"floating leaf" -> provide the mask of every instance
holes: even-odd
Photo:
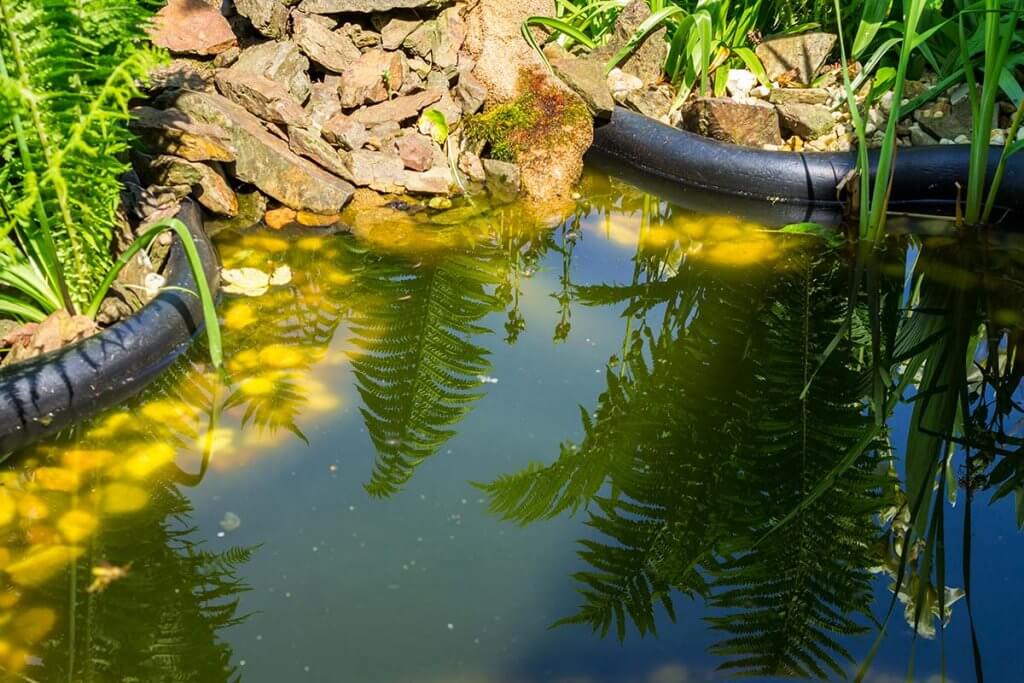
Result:
[[[292,273],[290,267],[286,265],[282,265],[274,270],[269,279],[269,284],[272,286],[281,286],[289,284],[292,279]]]
[[[236,294],[254,297],[263,295],[269,290],[270,282],[270,277],[267,273],[254,268],[247,267],[238,269],[223,269],[221,275],[224,282],[223,291],[230,294]]]

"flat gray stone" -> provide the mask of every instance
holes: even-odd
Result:
[[[358,150],[350,153],[348,168],[350,172],[350,179],[355,185],[372,189],[384,193],[401,193],[405,188],[405,180],[406,174],[402,160],[397,155],[376,151]]]
[[[804,84],[810,84],[818,70],[833,51],[837,42],[837,35],[821,32],[812,32],[798,35],[773,37],[765,39],[754,51],[762,63],[770,80],[775,81],[788,72],[794,72],[797,80]]]
[[[273,39],[286,38],[289,9],[280,0],[235,0],[234,4],[239,14],[248,18],[254,27],[263,35]]]
[[[521,174],[520,167],[516,164],[490,159],[483,159],[482,162],[486,178],[486,187],[493,200],[500,203],[507,203],[515,200],[519,196],[521,189]]]
[[[254,46],[242,51],[237,60],[231,67],[232,71],[253,73],[264,76],[286,87],[300,104],[305,103],[311,92],[311,83],[308,73],[310,62],[301,52],[293,41],[271,41]]]
[[[395,50],[401,47],[406,38],[419,28],[424,22],[423,20],[414,16],[397,16],[390,19],[380,27],[382,40],[382,47],[387,50]]]
[[[446,90],[430,89],[415,94],[400,97],[375,105],[357,110],[352,114],[352,118],[359,122],[369,126],[390,121],[401,122],[417,117],[422,110],[440,100]]]
[[[405,171],[402,180],[406,192],[420,194],[447,195],[451,190],[451,172],[447,166],[436,166],[424,172]]]
[[[370,136],[365,126],[342,113],[338,113],[328,119],[321,129],[322,136],[331,143],[349,151],[360,149],[369,141]]]
[[[779,105],[788,104],[824,104],[828,101],[830,94],[828,90],[824,88],[773,88],[769,93],[769,102]]]
[[[222,127],[195,120],[186,113],[176,109],[160,110],[149,107],[138,107],[131,110],[132,119],[129,124],[130,129],[157,150],[181,157],[190,161],[235,161],[236,151],[229,132]]]
[[[740,103],[728,98],[701,97],[692,100],[684,110],[683,123],[687,130],[718,140],[746,146],[759,147],[767,144],[781,145],[783,141],[780,134],[779,117],[775,107],[766,103],[762,105]]]
[[[361,52],[347,35],[331,31],[314,18],[297,12],[293,17],[293,38],[301,50],[314,62],[335,73],[341,73],[361,56]]]
[[[263,120],[290,126],[305,126],[309,124],[308,114],[284,86],[262,75],[229,69],[219,72],[216,77],[217,88],[222,94]]]
[[[298,7],[299,11],[317,14],[360,13],[370,13],[385,12],[398,9],[439,9],[451,4],[451,0],[303,0]]]
[[[828,133],[835,127],[835,121],[831,115],[831,110],[824,105],[817,104],[791,103],[787,104],[776,105],[778,111],[782,129],[807,140],[819,137]]]
[[[270,197],[295,210],[306,210],[321,214],[338,213],[351,197],[353,190],[352,185],[292,152],[287,143],[279,139],[266,130],[259,119],[241,107],[222,96],[210,93],[182,92],[175,103],[182,111],[200,121],[220,127],[228,132],[237,151],[234,173],[239,180],[254,185]]]
[[[603,63],[596,59],[577,58],[563,51],[562,55],[550,59],[550,64],[558,77],[584,100],[593,116],[603,119],[610,119],[615,105],[604,71]]]
[[[344,158],[322,138],[319,132],[304,128],[293,127],[289,129],[289,146],[292,151],[311,160],[336,175],[348,179],[350,174]]]

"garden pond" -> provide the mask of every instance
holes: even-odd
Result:
[[[813,235],[773,233],[736,217],[697,215],[591,171],[574,216],[552,230],[513,207],[465,208],[427,218],[386,207],[357,216],[354,235],[262,229],[216,236],[225,268],[291,269],[290,283],[222,299],[227,377],[211,371],[198,348],[139,398],[60,439],[14,455],[0,474],[0,667],[11,681],[351,681],[357,683],[676,683],[724,678],[771,680],[777,673],[832,680],[854,675],[892,605],[892,615],[866,681],[902,681],[912,660],[914,679],[961,681],[976,676],[961,560],[970,556],[973,622],[985,671],[992,681],[1024,680],[1013,615],[1024,608],[1024,591],[1014,587],[1024,568],[1015,501],[1020,472],[1024,252],[1010,240],[903,235],[867,265]],[[932,361],[918,375],[934,389],[931,410],[909,400],[880,413],[890,375],[874,359],[905,370],[936,345],[977,363]],[[943,550],[935,572],[923,547],[901,574],[897,552],[908,528],[906,490],[921,478],[936,511],[919,534]],[[931,471],[907,473],[908,449],[946,454]],[[913,317],[945,320],[907,343],[895,338]],[[906,588],[895,599],[891,587],[900,575]],[[961,374],[963,392],[947,391]]]

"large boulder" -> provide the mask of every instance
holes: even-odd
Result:
[[[761,61],[770,80],[776,81],[785,74],[792,73],[794,78],[802,84],[810,84],[818,70],[833,51],[837,42],[837,35],[821,32],[813,32],[791,36],[779,36],[766,39],[756,47],[756,54]]]
[[[766,145],[781,145],[783,141],[780,133],[779,118],[775,108],[768,104],[752,104],[740,103],[728,98],[701,97],[692,100],[683,112],[683,124],[687,130],[718,140],[746,146],[759,147]]]
[[[489,105],[514,99],[517,94],[518,77],[521,68],[544,67],[541,57],[523,40],[522,25],[529,17],[551,15],[552,7],[550,0],[480,0],[468,9],[466,14],[467,32],[465,48],[475,62],[472,74],[486,89],[488,94],[487,101]]]
[[[228,132],[237,151],[234,173],[238,179],[255,186],[270,197],[295,210],[305,210],[321,214],[338,213],[350,198],[354,188],[348,183],[292,152],[287,143],[270,133],[258,118],[226,98],[212,93],[181,92],[176,99],[175,105],[183,112],[201,122],[218,126]]]
[[[237,40],[228,22],[221,14],[219,10],[203,0],[171,0],[157,13],[148,35],[154,44],[177,54],[189,54],[202,56],[218,54],[238,45]]]

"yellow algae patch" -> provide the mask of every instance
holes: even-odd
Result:
[[[270,344],[262,349],[259,353],[259,362],[261,366],[277,369],[293,369],[306,364],[307,360],[306,354],[295,347],[282,344]]]
[[[27,520],[36,521],[44,519],[49,515],[49,509],[45,502],[40,498],[31,494],[26,494],[17,503],[18,513]]]
[[[258,397],[267,396],[273,393],[276,387],[276,375],[261,375],[261,376],[250,378],[243,381],[239,388],[243,395],[250,397]]]
[[[0,526],[5,526],[13,521],[17,513],[17,505],[13,497],[8,490],[0,487]]]
[[[234,330],[240,330],[257,321],[256,313],[253,306],[243,301],[239,301],[232,305],[225,314],[223,321],[226,328]]]
[[[321,237],[306,237],[296,241],[296,247],[304,251],[316,251],[322,248],[324,244],[324,239]]]
[[[125,514],[138,511],[145,507],[149,500],[149,495],[144,489],[134,485],[115,482],[104,487],[102,494],[102,502],[104,511],[110,514]]]
[[[6,669],[9,674],[18,674],[26,667],[29,661],[30,654],[27,650],[19,648],[12,651],[6,659]]]
[[[16,616],[13,621],[13,629],[22,641],[28,644],[38,643],[52,631],[57,619],[55,611],[47,607],[33,607]]]
[[[334,285],[346,285],[352,282],[354,278],[351,274],[339,271],[333,271],[327,275],[327,281]]]
[[[74,449],[63,452],[62,459],[64,466],[74,471],[79,473],[104,466],[108,462],[114,457],[114,452],[107,450]]]
[[[279,238],[260,235],[248,235],[242,240],[242,244],[246,247],[272,253],[279,253],[288,251],[290,244],[287,240]]]
[[[90,430],[86,436],[96,439],[108,438],[116,434],[132,421],[131,416],[125,412],[120,412],[109,416],[98,426]]]
[[[0,592],[0,608],[5,609],[9,609],[16,605],[20,599],[21,595],[20,591],[8,589],[3,592]],[[3,568],[6,569],[9,563],[6,563]]]
[[[35,481],[41,488],[54,491],[58,491],[70,493],[76,491],[80,485],[80,477],[77,471],[70,469],[54,467],[42,467],[35,470]]]
[[[229,369],[233,372],[238,372],[258,367],[260,362],[259,352],[252,349],[245,349],[233,355],[228,362]]]
[[[129,458],[122,467],[123,471],[129,476],[138,479],[143,479],[169,463],[175,458],[176,452],[172,446],[162,443],[156,443],[147,445],[140,449],[138,453]]]
[[[6,572],[14,583],[23,586],[37,586],[43,584],[84,553],[84,549],[74,546],[56,545],[33,547],[24,557],[6,567]]]
[[[233,450],[234,431],[223,427],[201,433],[196,440],[195,445],[198,450],[204,452],[208,449],[219,454],[223,454]]]
[[[164,424],[184,424],[194,419],[197,413],[196,408],[178,400],[172,399],[153,400],[142,407],[141,414],[153,422]]]
[[[98,525],[98,521],[95,516],[88,512],[83,510],[71,510],[63,515],[57,522],[57,528],[65,539],[70,542],[75,543],[91,535],[96,529]]]
[[[760,239],[746,239],[734,242],[728,242],[709,244],[705,244],[703,249],[699,254],[699,258],[718,265],[739,267],[753,265],[777,259],[781,254],[778,241],[766,236]]]

